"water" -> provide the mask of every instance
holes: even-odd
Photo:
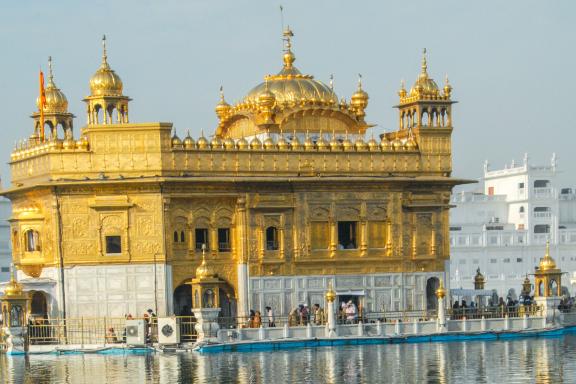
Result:
[[[188,353],[133,355],[36,355],[28,357],[14,357],[0,356],[0,383],[9,383],[246,383],[401,383],[576,383],[576,334],[553,338],[531,338],[509,341],[485,341],[384,345],[372,345],[258,352],[209,354]]]

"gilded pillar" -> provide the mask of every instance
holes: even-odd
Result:
[[[284,224],[282,224],[278,229],[279,254],[281,259],[284,259],[285,251],[285,233]]]
[[[213,257],[216,257],[218,250],[219,246],[218,242],[217,229],[215,224],[211,222],[209,229],[209,236],[210,252]]]
[[[416,257],[418,252],[417,245],[417,218],[416,214],[413,214],[412,236],[412,257]]]
[[[336,256],[337,242],[337,227],[334,218],[331,218],[329,222],[330,228],[330,242],[329,247],[330,253],[330,257],[333,258]]]
[[[431,256],[436,256],[437,247],[436,246],[436,215],[434,212],[431,216],[431,224],[432,228],[431,231],[430,248],[430,252]]]
[[[387,230],[386,237],[386,256],[391,257],[389,256],[393,256],[393,252],[392,233],[392,224],[391,220],[388,220],[386,226],[386,232]]]
[[[237,262],[238,290],[237,294],[238,316],[246,318],[249,314],[248,291],[248,283],[249,279],[248,274],[248,251],[247,236],[246,203],[245,198],[239,198],[237,202],[236,225],[235,237],[233,242],[236,244]]]

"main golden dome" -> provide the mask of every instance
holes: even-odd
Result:
[[[277,105],[293,105],[301,103],[309,103],[317,105],[336,105],[338,102],[338,98],[331,87],[317,80],[311,75],[302,74],[294,65],[295,57],[291,50],[291,44],[288,37],[285,52],[283,56],[284,65],[281,71],[275,75],[267,75],[264,82],[260,83],[250,91],[243,99],[243,103],[250,104],[257,104],[259,100],[259,96],[266,92],[271,92],[274,96]],[[288,28],[284,33],[285,36],[291,37],[294,33]]]
[[[91,96],[122,96],[123,84],[120,78],[110,67],[107,61],[106,47],[105,42],[106,40],[104,35],[103,40],[103,52],[102,63],[100,67],[90,79],[90,84]]]

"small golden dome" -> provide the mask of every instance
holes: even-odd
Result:
[[[58,138],[54,138],[50,140],[49,145],[49,149],[52,150],[58,150],[62,149],[63,145],[63,141]]]
[[[303,146],[298,138],[298,136],[294,133],[290,143],[292,150],[302,150],[303,148]]]
[[[333,134],[330,143],[330,147],[331,151],[342,151],[342,143],[336,138],[335,134]]]
[[[286,151],[290,149],[290,145],[286,139],[284,137],[282,133],[277,143],[279,151]]]
[[[435,293],[436,293],[436,297],[440,299],[440,298],[444,298],[446,295],[446,290],[443,285],[443,281],[441,280],[440,279],[440,283],[438,288]]]
[[[396,151],[400,151],[404,149],[404,145],[402,141],[398,138],[397,138],[392,141],[392,148]]]
[[[405,145],[405,149],[409,151],[413,151],[417,149],[417,144],[414,138],[412,137],[410,137],[406,140]]]
[[[106,44],[105,35],[102,40],[103,48],[103,54],[101,66],[92,77],[90,80],[90,84],[91,96],[122,96],[123,84],[120,78],[110,67],[107,61]]]
[[[542,272],[553,270],[557,269],[556,268],[556,264],[554,260],[550,255],[549,248],[549,241],[547,241],[546,245],[546,249],[545,256],[540,260],[539,267],[539,271],[544,271]]]
[[[88,150],[89,148],[89,143],[88,138],[84,135],[83,134],[77,142],[77,148],[83,150]]]
[[[451,95],[452,88],[449,82],[448,76],[446,75],[445,79],[444,92],[444,96],[445,96],[449,98]]]
[[[262,148],[262,142],[256,136],[251,140],[250,144],[250,148],[256,150],[261,150]]]
[[[401,82],[401,87],[399,91],[398,90],[398,94],[401,99],[407,96],[407,92],[405,88],[405,84],[403,79]]]
[[[203,150],[209,149],[210,144],[206,138],[204,137],[204,133],[202,129],[201,133],[201,137],[198,139],[197,144],[198,149]]]
[[[71,150],[75,149],[76,145],[76,142],[71,138],[66,138],[63,142],[63,149],[67,150]]]
[[[355,144],[356,149],[358,152],[365,151],[368,149],[368,145],[366,143],[363,139],[363,138],[359,136],[356,141]]]
[[[345,139],[344,139],[342,144],[344,151],[354,151],[355,146],[354,145],[347,135]]]
[[[173,147],[177,148],[182,146],[182,142],[180,138],[177,135],[175,131],[171,139],[171,143],[172,147]]]
[[[201,280],[209,278],[213,278],[217,276],[216,275],[214,268],[206,263],[204,252],[203,251],[202,261],[201,265],[196,269],[196,278]]]
[[[388,151],[392,149],[392,143],[384,136],[383,136],[380,143],[380,146],[383,151]]]
[[[246,150],[249,148],[249,144],[247,140],[243,137],[239,139],[237,143],[237,146],[239,150]]]
[[[315,149],[315,145],[310,136],[307,133],[304,143],[304,149],[307,151],[311,151]]]
[[[217,136],[215,135],[211,141],[211,148],[214,149],[222,149],[223,147],[223,143],[221,139]]]
[[[196,144],[194,140],[190,135],[189,130],[187,134],[187,135],[183,141],[183,145],[185,149],[194,149]]]
[[[49,74],[48,83],[45,89],[45,104],[44,111],[47,112],[66,113],[68,106],[68,102],[66,97],[62,91],[56,86],[53,80],[52,65],[51,57],[49,57]],[[36,101],[37,108],[40,108],[40,97],[38,97]]]
[[[11,271],[10,280],[8,284],[6,286],[4,290],[4,297],[6,297],[21,296],[23,293],[23,289],[21,284],[17,282],[14,271],[15,267],[13,266],[12,265]]]
[[[248,144],[248,140],[244,139],[246,138],[241,137],[236,144],[239,150],[243,151],[247,150],[250,146],[250,144]]]
[[[227,137],[224,141],[224,148],[227,150],[232,150],[236,149],[236,145],[235,141],[231,137]]]
[[[361,77],[359,74],[358,87],[355,93],[351,97],[351,105],[358,114],[364,116],[364,109],[367,107],[369,98],[368,94],[362,89]]]
[[[268,136],[264,141],[263,145],[266,150],[273,150],[277,149],[276,145],[273,140],[272,137]]]
[[[319,151],[329,151],[330,149],[329,142],[325,140],[325,139],[322,133],[320,135],[316,143],[316,145]]]
[[[378,142],[373,137],[367,142],[369,150],[374,152],[380,150]]]
[[[431,98],[439,96],[440,92],[438,87],[434,80],[428,76],[427,70],[426,51],[424,48],[424,53],[422,63],[422,70],[419,76],[410,91],[410,96],[425,96]]]
[[[215,110],[216,114],[220,120],[227,116],[230,111],[231,107],[225,100],[224,95],[223,88],[221,85],[220,90],[220,100],[218,104],[216,105]]]

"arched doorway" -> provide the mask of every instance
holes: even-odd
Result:
[[[30,313],[31,317],[38,319],[48,319],[48,311],[47,298],[45,293],[41,291],[34,291],[32,294],[30,304]]]
[[[184,316],[191,316],[192,300],[192,295],[191,286],[188,284],[180,284],[175,290],[173,296],[173,306],[175,315]]]
[[[439,279],[435,277],[427,279],[426,290],[426,309],[430,311],[434,311],[437,309],[437,305],[438,301],[436,297],[436,291],[439,287]]]

